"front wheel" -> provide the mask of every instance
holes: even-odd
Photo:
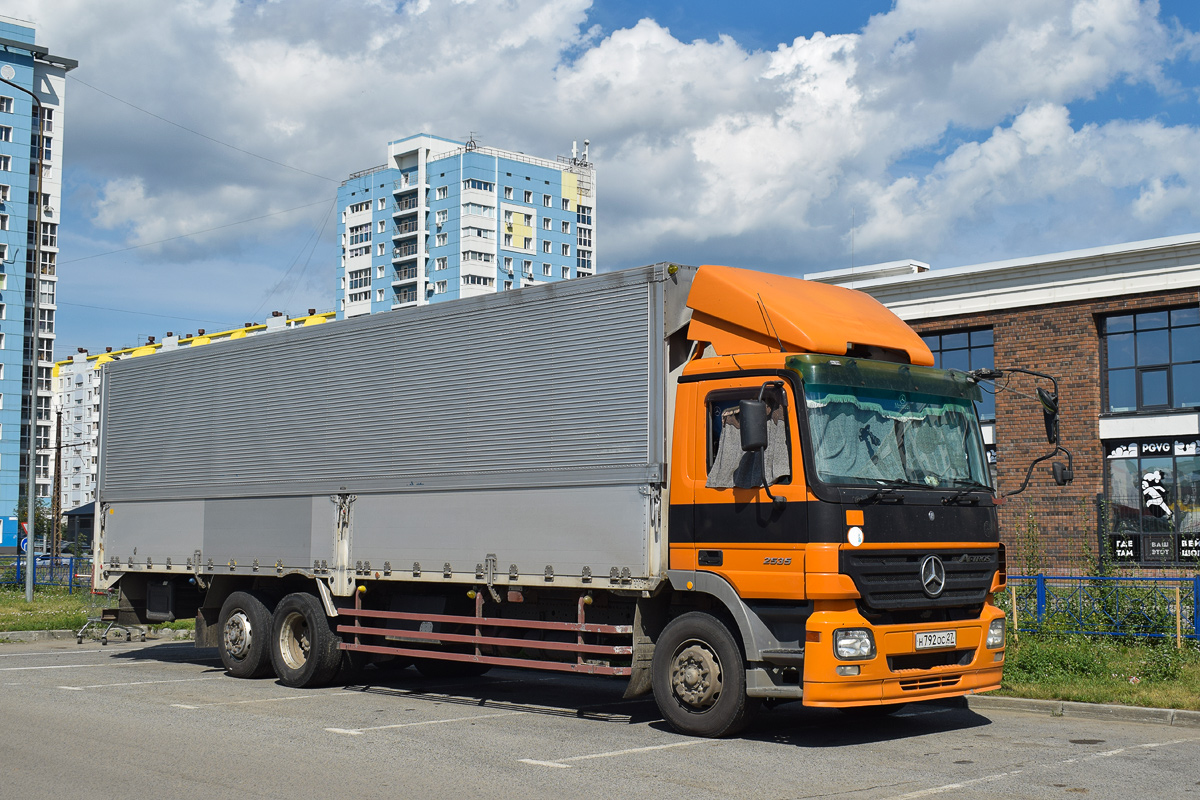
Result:
[[[656,642],[652,665],[652,686],[655,700],[666,721],[680,733],[711,738],[733,735],[746,726],[752,717],[755,705],[746,695],[746,674],[742,653],[729,629],[715,617],[701,612],[689,612],[674,619],[666,626]]]
[[[279,681],[290,687],[303,688],[322,686],[330,682],[339,671],[341,660],[339,641],[333,622],[327,617],[320,601],[311,594],[300,592],[285,596],[275,609],[272,625],[270,657]]]

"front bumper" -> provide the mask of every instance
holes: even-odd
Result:
[[[803,695],[803,705],[821,707],[843,707],[889,704],[960,696],[999,689],[1005,649],[988,649],[984,645],[989,624],[1005,614],[988,602],[979,619],[905,625],[873,626],[864,619],[851,602],[830,603],[834,608],[814,612],[807,623],[809,639],[805,649]],[[839,660],[833,653],[833,633],[839,628],[868,628],[873,632],[877,653],[872,659],[855,661]],[[918,632],[956,630],[957,643],[951,649],[915,651],[915,637]],[[836,667],[856,664],[861,671],[857,676],[839,676]]]

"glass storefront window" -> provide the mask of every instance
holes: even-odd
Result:
[[[1200,441],[1145,440],[1123,443],[1107,443],[1106,493],[1110,556],[1118,563],[1138,563],[1152,566],[1200,562]]]
[[[1188,307],[1106,317],[1101,324],[1105,360],[1106,412],[1127,412],[1200,406],[1200,307]]]

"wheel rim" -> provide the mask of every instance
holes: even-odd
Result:
[[[711,708],[718,700],[722,687],[722,672],[720,660],[713,649],[705,642],[698,640],[690,640],[683,643],[676,652],[671,665],[671,682],[673,694],[683,707],[694,712],[704,712]]]
[[[245,612],[239,609],[228,618],[223,629],[223,636],[225,651],[233,659],[239,661],[245,659],[249,653],[253,642],[253,632],[251,623]]]
[[[294,612],[287,615],[280,629],[280,652],[285,663],[290,668],[296,670],[303,668],[308,659],[310,648],[309,625],[303,614]]]

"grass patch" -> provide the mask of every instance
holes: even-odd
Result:
[[[69,595],[66,588],[54,587],[36,587],[33,603],[26,603],[24,588],[19,586],[0,586],[0,631],[59,630],[79,630],[90,616],[99,616],[101,609],[115,605],[116,600],[103,595],[94,595],[87,589],[77,589]]]
[[[1194,642],[1185,642],[1182,650],[1176,649],[1174,640],[1141,640],[1134,642],[1113,637],[1090,637],[1075,635],[1023,634],[1018,645],[1009,640],[1001,694],[1017,697],[1183,709],[1200,710],[1200,652]]]

